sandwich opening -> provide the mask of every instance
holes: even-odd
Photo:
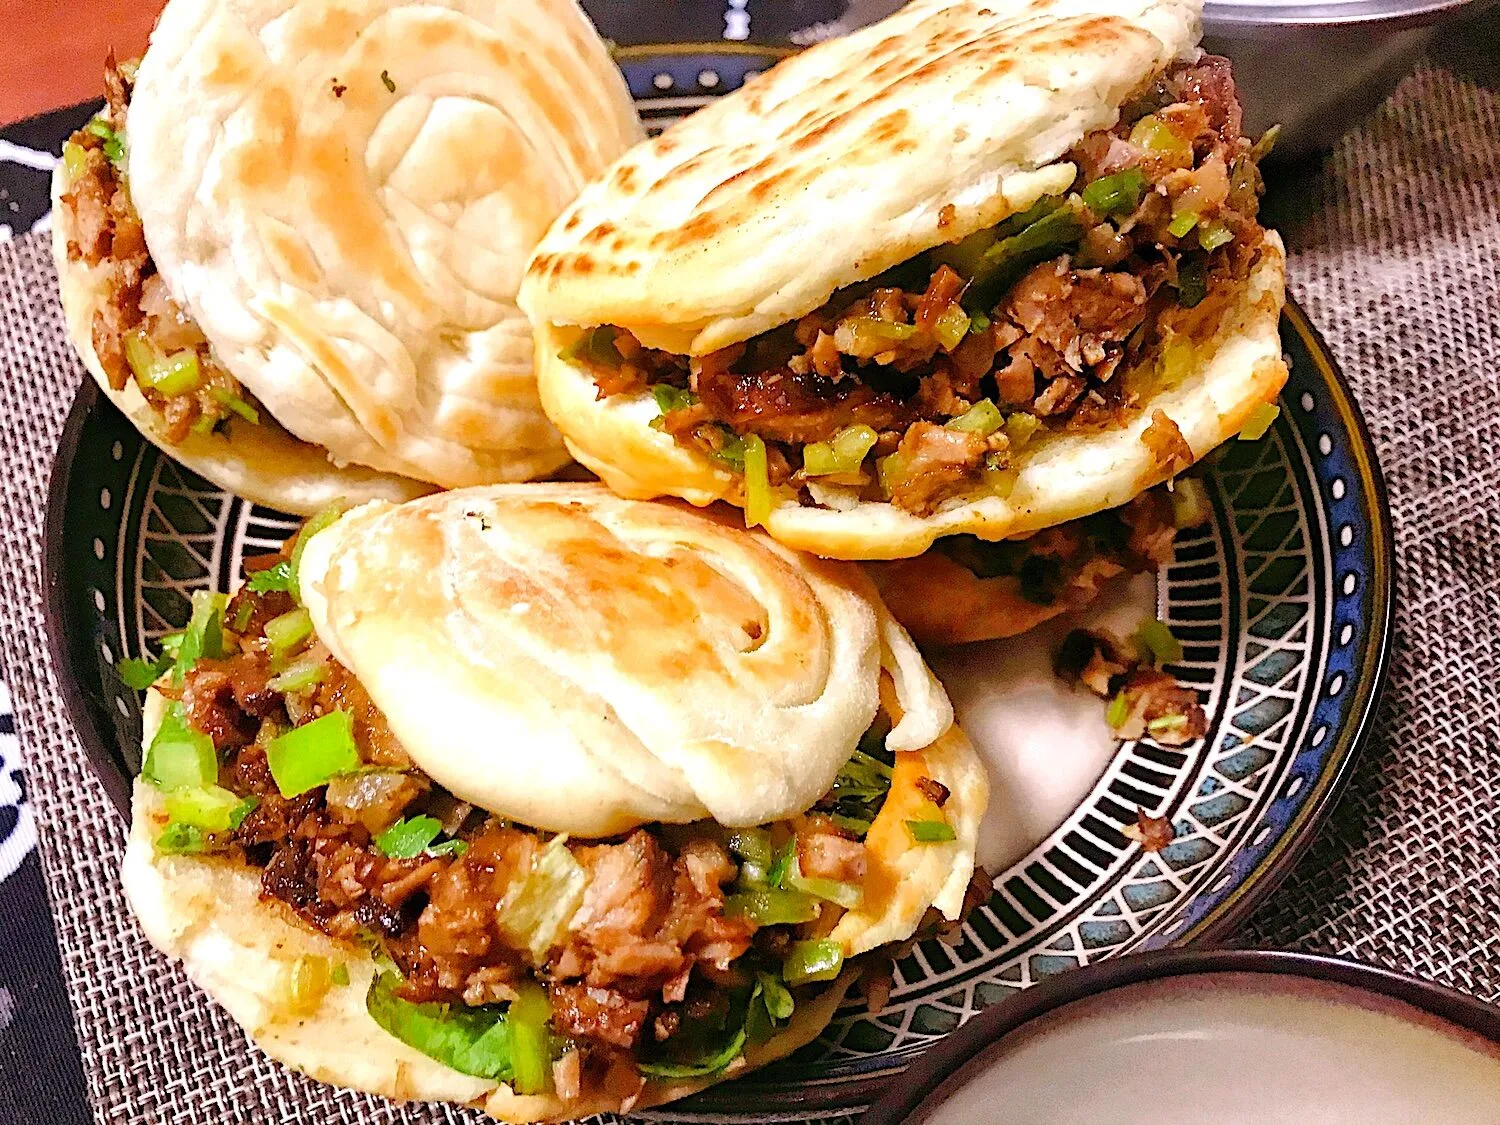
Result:
[[[370,948],[379,966],[365,1008],[384,1030],[457,1070],[511,1083],[517,1092],[602,1097],[627,1110],[648,1081],[715,1076],[737,1068],[745,1051],[784,1030],[797,1007],[839,977],[852,950],[830,936],[848,910],[880,910],[882,852],[866,857],[867,839],[896,783],[909,846],[928,847],[954,841],[942,781],[925,775],[921,754],[886,751],[890,718],[882,711],[824,796],[802,816],[744,830],[707,822],[649,825],[603,840],[572,839],[504,820],[445,791],[411,761],[360,684],[319,642],[298,599],[296,544],[246,564],[248,579],[234,596],[199,593],[188,629],[167,641],[160,662],[126,670],[136,684],[151,683],[166,705],[141,775],[161,792],[167,819],[151,828],[156,851],[211,857],[260,869],[262,898],[282,904],[308,926]],[[330,966],[321,967],[316,984],[332,988]],[[927,933],[946,923],[929,910]]]
[[[844,289],[801,319],[705,356],[687,356],[648,348],[622,327],[607,325],[582,331],[562,354],[593,377],[600,397],[652,394],[661,413],[652,425],[742,476],[737,498],[754,524],[778,501],[847,510],[862,502],[886,502],[920,516],[985,495],[1008,495],[1023,451],[1055,432],[1113,429],[1149,409],[1154,394],[1179,382],[1194,370],[1196,345],[1210,340],[1260,259],[1265,233],[1256,216],[1262,185],[1257,165],[1273,137],[1253,143],[1242,134],[1241,110],[1228,59],[1204,56],[1166,69],[1124,107],[1115,126],[1086,135],[1064,158],[1078,169],[1072,187],[989,229],[932,248],[871,280]],[[1192,463],[1194,454],[1170,417],[1156,413],[1142,439],[1173,472]],[[954,219],[951,205],[938,213],[939,228]]]
[[[69,261],[90,268],[99,295],[90,330],[92,347],[113,391],[121,391],[132,381],[160,421],[160,435],[170,444],[179,444],[190,436],[222,432],[232,423],[256,425],[263,423],[263,409],[254,397],[219,363],[210,344],[191,316],[174,301],[147,248],[141,221],[132,202],[125,166],[125,121],[133,85],[135,63],[117,63],[112,53],[105,68],[106,104],[102,112],[70,137],[63,149],[64,188],[58,199]]]

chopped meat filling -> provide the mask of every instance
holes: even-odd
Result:
[[[999,471],[1040,425],[1051,431],[1113,424],[1137,411],[1149,391],[1159,315],[1173,305],[1217,310],[1249,272],[1260,254],[1258,148],[1241,135],[1241,111],[1227,59],[1207,56],[1174,66],[1126,108],[1116,126],[1087,135],[1067,156],[1080,170],[1070,191],[957,243],[940,246],[874,279],[848,288],[800,320],[713,354],[690,358],[646,348],[628,332],[608,326],[585,333],[573,353],[594,376],[601,397],[663,387],[661,429],[738,469],[737,446],[750,434],[766,442],[772,487],[788,487],[807,505],[828,484],[923,515],[964,497],[1008,485]],[[812,443],[832,444],[866,427],[876,438],[859,446],[876,467],[806,453]],[[1180,435],[1152,429],[1152,451],[1180,468],[1192,462]],[[1025,417],[1017,428],[1004,415]]]
[[[67,185],[59,200],[71,233],[67,249],[69,259],[89,268],[100,295],[91,326],[91,344],[112,389],[121,390],[132,380],[163,423],[164,436],[173,443],[223,427],[233,415],[254,423],[261,416],[253,397],[216,361],[207,340],[188,314],[172,298],[152,259],[119,162],[123,158],[124,125],[132,88],[128,65],[117,64],[111,53],[105,69],[106,105],[104,112],[72,136],[63,150]]]

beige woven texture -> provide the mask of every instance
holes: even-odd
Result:
[[[1313,175],[1283,185],[1277,207],[1310,215],[1288,225],[1292,290],[1322,330],[1362,402],[1390,485],[1399,558],[1396,654],[1378,728],[1338,809],[1292,877],[1256,914],[1241,940],[1350,954],[1496,999],[1500,993],[1500,831],[1500,307],[1500,64],[1477,44],[1470,59],[1449,54],[1419,70]],[[127,916],[117,879],[125,827],[90,774],[43,656],[39,552],[48,466],[81,369],[66,348],[46,244],[34,235],[0,247],[0,476],[0,576],[8,593],[0,610],[0,670],[12,686],[62,955],[98,1120],[146,1125],[196,1125],[203,1122],[457,1122],[477,1119],[467,1112],[403,1106],[314,1086],[249,1050],[241,1033],[145,944]]]

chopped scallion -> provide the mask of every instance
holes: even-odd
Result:
[[[170,822],[155,841],[155,851],[164,854],[199,854],[205,851],[207,843],[206,835],[201,829],[179,822]]]
[[[230,411],[251,424],[259,425],[260,421],[259,413],[244,399],[221,387],[213,387],[210,392],[213,398]]]
[[[551,1074],[551,1053],[548,1026],[551,1016],[551,1006],[546,991],[537,983],[529,981],[516,986],[518,995],[507,1011],[513,1079],[512,1084],[517,1094],[534,1095],[547,1091]]]
[[[187,824],[208,832],[226,832],[237,827],[258,804],[258,798],[252,797],[243,798],[215,784],[173,789],[164,792],[164,803],[173,822]]]
[[[1112,698],[1106,713],[1106,721],[1111,729],[1118,729],[1124,724],[1129,714],[1129,702],[1124,691],[1120,691]]]
[[[289,695],[307,692],[326,679],[328,671],[328,661],[322,653],[315,650],[304,653],[290,662],[277,674],[267,681],[267,685],[274,691]]]
[[[1147,186],[1146,176],[1137,168],[1129,168],[1097,179],[1087,185],[1080,194],[1084,204],[1098,216],[1124,216],[1132,214],[1139,206]]]
[[[210,591],[195,591],[191,596],[192,612],[174,661],[174,682],[180,684],[185,673],[193,668],[200,657],[215,659],[225,656],[223,637],[223,615],[228,599],[224,594]]]
[[[756,434],[747,434],[743,436],[745,492],[745,522],[747,527],[763,525],[771,513],[772,497],[768,471],[766,447],[762,439]]]
[[[1212,251],[1233,241],[1234,235],[1225,224],[1218,221],[1202,223],[1198,229],[1198,237],[1199,245],[1206,251]]]
[[[267,622],[264,629],[267,638],[270,644],[273,655],[281,656],[304,642],[312,634],[313,625],[309,610],[300,606]]]
[[[843,428],[828,442],[817,442],[806,445],[803,450],[803,472],[809,476],[857,473],[861,468],[865,457],[877,442],[878,436],[872,427],[856,424]]]
[[[955,430],[988,436],[1003,426],[1005,420],[1001,412],[994,402],[986,398],[974,403],[965,413],[946,422],[946,427]]]
[[[1155,733],[1178,730],[1186,728],[1188,724],[1188,716],[1181,714],[1172,714],[1159,717],[1148,721],[1146,725],[1148,731]]]
[[[1152,662],[1158,665],[1182,660],[1183,647],[1165,623],[1157,619],[1149,619],[1142,623],[1133,637],[1144,655],[1149,657]]]
[[[936,319],[933,325],[933,336],[945,351],[952,352],[967,336],[971,323],[971,319],[956,301],[948,305]]]
[[[1168,231],[1177,238],[1181,238],[1187,235],[1197,226],[1200,216],[1194,211],[1184,211],[1174,215],[1168,225]]]
[[[730,917],[746,917],[761,926],[807,922],[817,916],[818,908],[811,896],[798,892],[767,888],[754,888],[731,894],[724,899],[724,914]]]
[[[1018,412],[1009,416],[1005,421],[1005,432],[1012,450],[1019,450],[1025,447],[1041,427],[1041,421],[1033,415],[1023,412]]]
[[[913,840],[919,844],[927,844],[949,842],[956,839],[956,834],[952,826],[943,820],[920,819],[908,819],[905,824]]]
[[[1174,525],[1178,530],[1200,526],[1211,518],[1211,503],[1204,482],[1194,477],[1183,477],[1176,480],[1170,494]]]

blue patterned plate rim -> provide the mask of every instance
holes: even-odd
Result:
[[[1210,945],[1223,939],[1283,879],[1337,799],[1372,724],[1389,663],[1394,560],[1387,492],[1365,424],[1349,389],[1314,328],[1297,306],[1288,304],[1283,329],[1297,338],[1316,369],[1317,382],[1349,438],[1349,473],[1359,479],[1371,571],[1365,582],[1370,600],[1368,631],[1347,672],[1354,693],[1315,782],[1270,848],[1211,909],[1169,938],[1171,945]],[[130,760],[139,748],[122,748],[117,724],[104,702],[84,686],[99,674],[100,658],[82,616],[78,590],[71,591],[66,525],[80,445],[87,425],[98,409],[108,411],[91,380],[84,382],[76,396],[59,444],[50,481],[43,556],[44,612],[48,651],[62,698],[91,766],[122,817],[129,815]],[[886,1089],[887,1072],[851,1075],[807,1091],[788,1086],[762,1090],[756,1104],[786,1112],[844,1111],[870,1103]],[[733,1082],[684,1104],[681,1118],[690,1119],[693,1110],[732,1115],[736,1108]],[[904,1061],[910,1066],[922,1065],[926,1054]]]

